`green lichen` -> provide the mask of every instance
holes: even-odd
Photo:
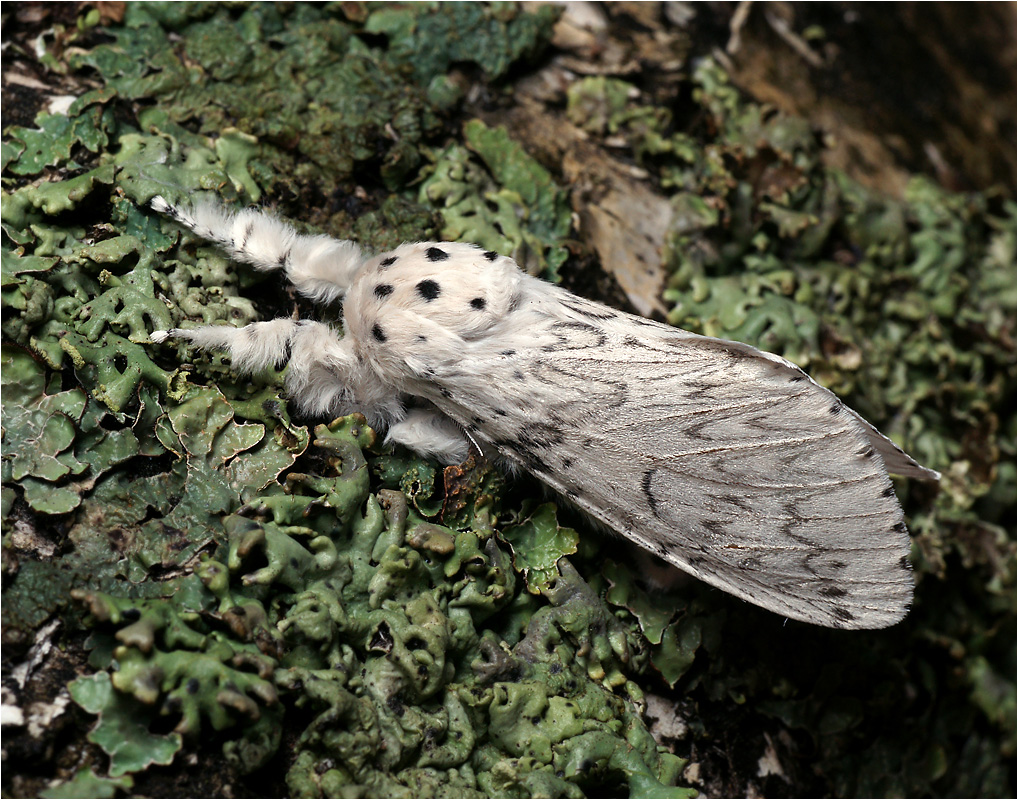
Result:
[[[19,153],[4,166],[16,175],[34,175],[41,172],[43,168],[69,162],[76,146],[81,146],[94,153],[100,153],[109,143],[108,130],[114,127],[111,110],[98,103],[111,98],[108,92],[104,97],[95,92],[76,100],[74,110],[80,111],[90,105],[84,113],[75,114],[70,109],[68,114],[41,114],[36,121],[38,128],[14,128],[7,131],[11,143]],[[92,105],[89,100],[97,103]]]
[[[571,220],[566,193],[557,185],[549,172],[510,140],[504,129],[490,129],[477,119],[464,125],[465,147],[454,144],[433,156],[434,162],[420,188],[419,201],[434,204],[443,218],[442,238],[451,241],[467,241],[512,257],[531,274],[543,274],[554,281],[568,254],[560,242],[568,236]],[[476,153],[484,164],[478,164],[469,151]]]
[[[456,530],[429,522],[411,511],[404,493],[385,489],[372,493],[364,451],[374,436],[357,414],[316,430],[315,447],[327,453],[325,474],[290,474],[289,488],[316,502],[247,506],[247,516],[226,516],[221,560],[205,559],[196,571],[206,589],[163,599],[134,600],[79,590],[73,594],[89,608],[93,625],[114,633],[112,686],[154,713],[176,720],[175,733],[195,738],[206,724],[225,735],[224,754],[244,772],[261,766],[277,747],[280,715],[288,702],[314,715],[300,737],[287,781],[295,795],[320,796],[342,793],[420,796],[444,774],[453,778],[447,793],[520,795],[545,790],[576,797],[582,787],[607,782],[675,797],[689,793],[671,789],[684,763],[659,749],[638,715],[643,695],[622,671],[633,669],[639,644],[564,558],[575,549],[575,535],[563,537],[550,504],[541,507],[523,532],[506,534],[519,544],[528,536],[544,570],[559,575],[536,584],[543,598],[525,626],[510,612],[499,625],[499,612],[536,605],[516,575],[507,546],[499,544],[487,508],[478,508],[470,524]],[[125,724],[126,707],[103,708],[108,725]],[[483,746],[477,731],[489,731]]]
[[[411,71],[415,80],[423,86],[433,86],[434,81],[443,79],[453,64],[476,63],[493,79],[503,76],[513,63],[537,55],[537,51],[550,36],[552,24],[559,14],[553,7],[542,7],[532,14],[513,3],[497,2],[484,4],[471,3],[460,9],[435,2],[424,2],[415,7],[375,7],[365,19],[364,30],[369,33],[385,34],[389,39],[387,56],[394,64]]]
[[[74,459],[72,453],[65,453],[75,439],[74,422],[83,414],[86,398],[79,389],[50,395],[45,392],[45,371],[26,353],[8,347],[3,350],[2,367],[5,415],[4,438],[4,470],[6,479],[19,481],[28,475],[52,482],[72,473],[83,471],[84,465]]]
[[[61,782],[40,792],[40,796],[49,800],[69,799],[86,797],[97,798],[111,798],[116,797],[119,790],[127,794],[133,786],[133,778],[129,775],[125,775],[118,778],[109,778],[98,775],[89,768],[85,767],[69,780]]]
[[[80,678],[72,682],[68,687],[73,699],[88,712],[99,715],[99,720],[88,735],[89,740],[100,746],[111,758],[110,777],[115,779],[128,773],[139,771],[153,764],[169,765],[183,744],[179,734],[162,735],[149,733],[147,722],[123,695],[114,690],[108,673],[101,672],[92,676]]]
[[[539,594],[558,578],[557,564],[560,558],[577,552],[578,536],[574,529],[559,527],[555,515],[555,505],[548,503],[539,507],[523,521],[504,530],[502,535],[512,549],[515,569],[524,577],[529,591],[534,594]]]
[[[426,86],[453,61],[476,61],[495,76],[503,73],[512,61],[533,50],[550,34],[551,11],[532,16],[507,6],[501,13],[470,4],[458,9],[429,4],[406,10],[380,9],[369,12],[363,32],[389,34],[390,46],[376,51],[367,46],[351,23],[313,6],[256,4],[240,9],[198,3],[184,12],[167,4],[128,5],[125,26],[115,31],[116,42],[73,56],[73,68],[92,67],[107,77],[108,84],[126,99],[160,97],[160,111],[170,123],[198,122],[199,133],[217,135],[234,127],[271,145],[257,155],[275,181],[292,169],[299,178],[326,175],[333,181],[349,176],[356,165],[376,158],[382,147],[380,173],[390,185],[398,185],[420,165],[423,138],[436,130],[439,122],[422,89],[409,88],[401,75],[411,64],[417,78]],[[421,58],[419,41],[443,42],[428,58]],[[184,45],[178,52],[169,39],[171,33],[181,36]],[[478,49],[475,37],[484,37],[490,46]],[[296,165],[287,151],[295,151],[302,157]],[[224,158],[228,170],[233,159]]]
[[[685,756],[762,729],[810,754],[820,793],[1008,795],[1014,747],[1014,440],[1015,203],[992,194],[956,195],[917,179],[901,201],[878,197],[821,164],[822,145],[804,123],[743,100],[714,62],[700,61],[671,109],[645,99],[642,82],[596,77],[573,82],[566,113],[587,135],[631,156],[670,197],[674,214],[666,248],[672,321],[694,330],[752,342],[796,360],[946,478],[936,498],[903,484],[919,591],[911,618],[894,632],[853,639],[780,621],[695,584],[648,592],[623,550],[551,504],[518,499],[521,488],[478,460],[448,469],[380,446],[362,417],[352,416],[312,430],[289,417],[276,370],[241,380],[221,357],[147,339],[153,328],[246,322],[295,312],[337,319],[336,310],[312,309],[146,208],[156,193],[175,200],[207,193],[229,203],[261,202],[295,220],[380,252],[404,241],[441,237],[474,241],[551,278],[565,269],[571,218],[565,190],[502,128],[456,119],[465,63],[496,81],[539,50],[555,12],[497,4],[316,5],[131,3],[100,45],[87,38],[97,19],[83,9],[78,44],[45,56],[52,69],[98,83],[61,114],[40,114],[34,127],[5,130],[2,222],[4,548],[4,636],[24,644],[54,614],[73,632],[89,611],[92,674],[71,683],[72,697],[99,720],[89,737],[111,760],[76,769],[51,795],[125,792],[189,750],[219,751],[234,776],[279,759],[290,793],[305,796],[580,796],[591,793],[684,797],[683,759],[657,745],[641,716],[648,689],[684,705],[691,733],[674,747]],[[24,540],[54,544],[52,557],[37,554]]]

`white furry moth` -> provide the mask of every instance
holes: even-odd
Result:
[[[251,371],[288,360],[287,391],[306,413],[335,416],[359,410],[392,441],[452,464],[465,459],[471,444],[522,467],[606,525],[672,564],[727,592],[793,619],[839,628],[882,628],[904,618],[913,594],[908,533],[888,472],[929,480],[940,476],[920,465],[794,364],[744,344],[704,337],[610,309],[523,273],[513,260],[468,244],[423,242],[403,245],[391,252],[365,259],[356,243],[298,234],[288,225],[254,209],[232,213],[213,205],[173,206],[157,196],[151,205],[258,270],[281,269],[300,292],[322,303],[343,298],[343,334],[320,322],[279,319],[240,327],[216,326],[153,332],[153,342],[182,337],[200,348],[228,350],[237,371]]]

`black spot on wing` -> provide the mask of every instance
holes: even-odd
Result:
[[[840,598],[845,596],[848,594],[846,590],[836,586],[826,586],[818,591],[823,596],[834,598]]]
[[[473,309],[478,310],[484,310],[487,304],[485,299],[481,297],[477,297],[470,301],[470,305]]]
[[[390,284],[380,284],[375,286],[374,291],[374,295],[380,299],[391,295],[395,288]]]
[[[595,347],[603,347],[607,341],[607,336],[605,332],[596,326],[581,322],[555,322],[550,328],[557,340],[554,344],[546,345],[541,348],[545,352],[585,349]]]
[[[658,509],[658,502],[652,491],[652,483],[653,477],[657,470],[657,467],[644,471],[641,482],[641,487],[645,497],[651,510],[655,517],[660,517]]]
[[[752,512],[752,506],[744,497],[734,494],[727,494],[718,497],[719,508],[729,512],[734,508],[747,512]]]
[[[372,335],[375,340],[379,342],[383,343],[388,340],[381,326],[377,323],[372,326]]]
[[[727,527],[728,523],[722,520],[710,519],[703,522],[703,527],[707,529],[715,540],[721,542],[728,540],[729,538]]]
[[[549,449],[554,448],[561,444],[564,439],[563,431],[556,424],[544,422],[533,422],[519,434],[519,441],[530,448]]]
[[[499,439],[491,442],[497,449],[520,462],[525,468],[532,472],[546,475],[552,472],[547,459],[558,447],[564,439],[564,434],[556,425],[543,422],[536,422],[519,431],[516,436]]]
[[[577,304],[565,302],[561,302],[562,306],[578,314],[591,319],[602,320],[614,319],[618,314],[610,308],[598,306],[586,307]]]
[[[430,279],[421,281],[417,284],[416,289],[419,295],[427,301],[430,302],[436,299],[441,293],[441,288],[437,282]]]
[[[519,461],[529,472],[546,475],[551,471],[541,452],[523,442],[510,440],[501,440],[494,443],[496,448]]]
[[[840,621],[849,622],[856,620],[856,616],[846,609],[838,607],[832,609],[831,613]]]
[[[382,269],[390,266],[397,261],[397,256],[389,256],[382,260],[379,265]]]
[[[425,254],[427,259],[432,262],[435,262],[447,260],[450,256],[446,251],[436,247],[432,247],[427,249]]]

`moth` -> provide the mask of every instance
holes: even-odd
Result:
[[[790,361],[744,344],[697,335],[594,303],[523,272],[512,259],[467,243],[406,243],[391,252],[368,257],[355,242],[299,234],[286,223],[255,209],[233,212],[214,204],[174,205],[157,196],[151,206],[258,270],[282,270],[298,291],[320,304],[342,300],[342,331],[318,321],[288,319],[152,332],[152,342],[181,338],[200,348],[226,350],[241,374],[288,362],[286,392],[307,415],[336,416],[359,411],[391,441],[449,464],[464,461],[472,447],[524,469],[609,528],[705,582],[786,617],[835,628],[863,629],[888,627],[905,617],[913,594],[908,531],[888,473],[935,481],[939,474],[922,466]]]

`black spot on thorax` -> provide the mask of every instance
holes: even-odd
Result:
[[[432,247],[427,249],[425,254],[428,260],[434,262],[447,260],[450,256],[447,252],[436,247]]]
[[[420,296],[429,302],[435,300],[441,293],[441,289],[439,285],[435,280],[427,279],[417,283],[416,289]]]
[[[380,299],[388,296],[392,294],[394,287],[390,284],[380,284],[374,287],[374,295]]]
[[[390,266],[397,260],[397,256],[389,256],[381,261],[379,265],[382,269]]]
[[[480,297],[476,297],[470,301],[470,305],[473,309],[478,310],[484,310],[487,304],[485,299]]]
[[[386,335],[380,326],[377,323],[372,326],[372,334],[373,338],[379,342],[384,343],[387,339]]]

